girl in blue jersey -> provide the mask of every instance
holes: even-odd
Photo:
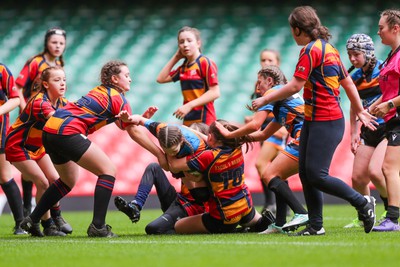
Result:
[[[307,212],[294,195],[285,180],[298,172],[298,151],[299,139],[304,117],[304,100],[297,94],[283,100],[274,102],[261,107],[255,114],[253,120],[236,130],[231,132],[218,123],[217,126],[223,136],[227,138],[236,138],[250,134],[256,141],[263,140],[269,137],[277,131],[283,126],[289,133],[292,140],[286,147],[264,170],[261,177],[263,183],[275,193],[277,201],[276,222],[263,232],[264,234],[281,233],[285,231],[293,230],[302,225],[306,224],[308,220]],[[258,79],[257,84],[260,94],[265,95],[279,89],[287,82],[285,77],[281,70],[276,66],[266,66],[258,72]],[[286,202],[295,214],[293,218],[290,222],[286,223]],[[274,118],[263,130],[260,130],[262,123],[269,114],[273,114]]]
[[[315,9],[309,6],[299,6],[292,11],[289,17],[289,22],[292,36],[298,45],[304,46],[301,50],[293,79],[280,89],[252,101],[252,107],[256,110],[268,103],[284,99],[298,92],[303,88],[303,98],[305,102],[305,116],[300,138],[299,153],[299,174],[302,184],[309,215],[309,226],[293,235],[322,235],[326,233],[323,227],[323,192],[333,195],[346,200],[359,211],[364,223],[364,231],[369,234],[375,223],[375,198],[368,196],[363,196],[338,178],[329,175],[329,170],[333,155],[343,136],[345,123],[343,113],[340,104],[340,86],[343,86],[352,105],[352,110],[366,127],[375,130],[375,117],[363,109],[357,90],[341,61],[338,51],[328,42],[331,36],[328,29],[322,25]]]
[[[261,147],[255,163],[258,174],[259,174],[261,183],[265,198],[263,209],[267,209],[272,211],[276,214],[276,204],[275,195],[261,179],[261,177],[264,171],[268,166],[285,147],[287,142],[288,134],[285,128],[281,127],[280,129],[267,139],[261,141]],[[278,66],[279,68],[280,62],[280,54],[278,51],[270,49],[263,49],[260,53],[260,62],[261,68],[272,65]],[[252,99],[262,95],[258,92],[258,87],[256,82],[254,93],[252,95]],[[263,124],[263,129],[273,118],[272,112],[267,118]],[[255,116],[245,116],[245,123],[250,122]]]
[[[360,124],[355,118],[354,113],[350,113],[351,129],[351,149],[355,156],[354,158],[352,178],[352,185],[355,190],[364,195],[370,195],[369,183],[372,182],[375,186],[379,193],[384,205],[385,213],[387,209],[388,203],[385,179],[381,168],[387,144],[387,140],[385,136],[385,124],[382,118],[377,119],[378,124],[377,130],[373,131],[362,125],[359,134]],[[355,71],[351,76],[356,86],[364,107],[367,111],[371,105],[382,95],[378,80],[380,71],[379,68],[383,61],[377,59],[374,54],[374,44],[370,36],[363,34],[353,34],[347,41],[346,46],[349,58],[352,65],[348,72]],[[362,222],[358,217],[344,228],[358,227],[362,226]]]
[[[180,81],[183,98],[183,105],[176,110],[173,114],[177,119],[182,119],[184,125],[189,126],[195,122],[202,122],[209,125],[216,120],[216,115],[214,106],[214,102],[220,95],[220,91],[218,83],[217,68],[216,64],[210,59],[201,53],[201,40],[200,33],[198,29],[185,26],[178,31],[178,49],[171,59],[167,63],[160,72],[157,78],[157,83],[164,83]],[[173,68],[182,58],[185,61],[177,69],[173,70]]]

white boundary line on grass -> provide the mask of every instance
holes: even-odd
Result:
[[[363,244],[349,242],[332,242],[328,241],[324,242],[323,241],[319,242],[285,241],[219,241],[168,241],[162,240],[158,241],[150,240],[117,240],[115,239],[111,240],[107,239],[101,240],[65,240],[59,239],[55,240],[43,239],[38,239],[16,239],[15,241],[26,243],[90,243],[96,244],[99,243],[124,244],[169,244],[180,245],[184,244],[189,245],[257,245],[272,246],[281,245],[304,246],[310,246],[341,247],[354,247],[355,245],[359,246]],[[393,243],[389,246],[393,249]],[[400,247],[400,242],[399,245],[394,247]],[[8,240],[4,242],[11,242]]]

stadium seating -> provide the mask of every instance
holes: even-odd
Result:
[[[287,5],[279,5],[273,1],[256,1],[252,6],[240,1],[207,1],[207,4],[183,4],[179,1],[168,3],[160,1],[127,1],[117,0],[110,4],[99,4],[95,1],[88,1],[95,7],[82,3],[77,5],[74,1],[60,0],[57,5],[38,8],[37,0],[17,8],[11,4],[0,10],[0,61],[8,65],[14,74],[18,75],[26,60],[43,49],[43,39],[45,31],[51,26],[59,26],[67,30],[67,49],[65,54],[66,70],[68,85],[67,97],[71,100],[75,100],[99,83],[99,74],[101,66],[110,59],[121,59],[127,62],[132,72],[133,83],[127,96],[135,113],[141,113],[150,105],[157,105],[160,110],[153,118],[160,121],[177,122],[171,114],[183,102],[178,84],[157,84],[155,80],[158,73],[177,49],[177,32],[180,27],[187,25],[199,28],[202,34],[204,54],[213,59],[218,65],[221,96],[215,103],[218,117],[240,123],[249,112],[245,108],[253,89],[259,65],[259,51],[264,48],[271,48],[279,50],[282,56],[282,69],[290,79],[301,48],[296,45],[291,36],[287,18],[296,1],[289,1]],[[339,49],[346,66],[350,66],[344,44],[352,33],[363,32],[371,35],[375,42],[377,58],[385,58],[389,48],[382,46],[379,37],[376,33],[379,13],[384,7],[365,2],[355,8],[353,4],[341,0],[328,4],[323,1],[316,1],[314,6],[320,15],[323,24],[328,26],[333,36],[332,43]],[[123,170],[125,166],[132,166],[127,172],[142,169],[150,158],[132,158],[136,153],[131,154],[125,145],[115,145],[108,139],[103,139],[99,136],[96,140],[104,145]],[[342,93],[343,106],[347,117],[349,106],[347,97]],[[386,7],[391,7],[391,1],[385,1]],[[124,156],[130,157],[130,162],[126,162]],[[12,120],[17,115],[13,111]],[[118,154],[113,152],[118,146]],[[253,175],[257,176],[251,166]]]

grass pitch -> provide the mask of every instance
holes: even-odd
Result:
[[[12,229],[13,221],[11,215],[3,214],[0,218],[0,266],[53,266],[57,267],[68,266],[127,266],[131,267],[158,266],[182,266],[186,267],[207,266],[316,266],[397,266],[400,259],[400,232],[365,234],[362,228],[344,230],[343,226],[351,221],[356,215],[354,208],[348,205],[325,205],[324,210],[324,227],[326,231],[326,236],[290,237],[283,235],[261,235],[252,233],[240,234],[208,235],[175,235],[149,236],[145,234],[144,228],[146,224],[160,215],[162,211],[156,210],[143,210],[141,216],[141,220],[136,224],[132,224],[125,215],[117,211],[110,211],[107,216],[107,223],[113,226],[113,232],[120,236],[114,239],[87,238],[86,231],[92,217],[92,212],[64,212],[63,215],[74,228],[73,234],[66,237],[55,237],[35,238],[27,236],[13,236]],[[378,208],[377,213],[383,212]]]

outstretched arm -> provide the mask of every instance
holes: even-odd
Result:
[[[216,126],[222,135],[227,138],[235,138],[247,135],[259,130],[263,123],[266,119],[271,111],[262,111],[256,112],[253,118],[253,120],[244,125],[232,132],[227,129],[221,124],[218,122],[216,122]]]
[[[147,150],[151,153],[157,158],[160,165],[164,170],[168,171],[169,169],[165,154],[164,153],[149,137],[143,128],[137,126],[132,124],[132,125],[127,126],[126,129],[131,138],[141,146]]]
[[[263,106],[269,103],[287,98],[300,91],[304,86],[306,82],[305,80],[296,77],[292,77],[294,78],[288,83],[278,90],[276,90],[273,92],[264,96],[258,98],[252,101],[252,109],[257,110]]]
[[[264,130],[255,132],[255,133],[250,134],[250,137],[254,138],[254,141],[263,141],[267,139],[272,136],[275,132],[279,131],[282,127],[279,123],[273,121],[269,123],[268,124]]]

